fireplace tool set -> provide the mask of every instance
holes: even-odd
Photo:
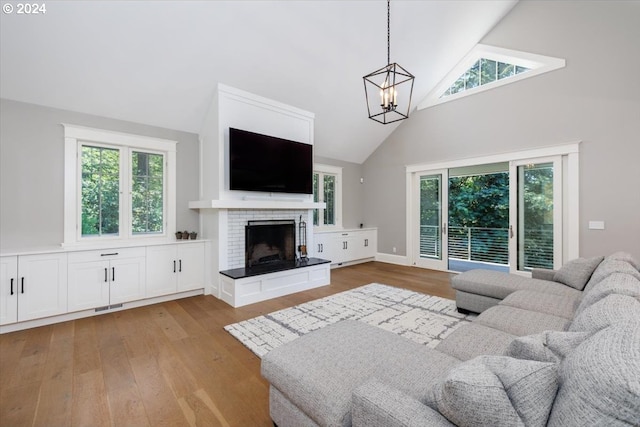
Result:
[[[300,261],[308,261],[307,244],[306,222],[302,218],[301,214],[299,224],[299,244],[298,248]]]

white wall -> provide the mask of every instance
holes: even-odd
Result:
[[[133,123],[2,99],[0,105],[0,248],[3,252],[36,248],[59,246],[63,240],[64,167],[64,131],[61,123],[65,123],[167,139],[178,141],[177,150],[177,229],[199,231],[197,211],[188,209],[188,200],[197,200],[199,191],[198,176],[198,135]]]
[[[580,165],[580,255],[589,256],[626,250],[640,260],[640,93],[638,42],[640,38],[640,3],[619,1],[521,1],[481,42],[485,44],[563,58],[567,64],[566,68],[413,113],[364,163],[365,223],[379,227],[378,252],[391,253],[394,246],[399,254],[405,255],[406,235],[405,165],[438,162],[568,143],[581,140]],[[606,230],[588,230],[587,225],[589,220],[604,220]]]

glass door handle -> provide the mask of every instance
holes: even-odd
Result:
[[[447,223],[443,223],[442,234],[445,235],[447,234]]]
[[[512,238],[514,237],[513,227],[511,224],[509,227],[509,237]]]

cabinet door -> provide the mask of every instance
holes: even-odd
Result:
[[[336,241],[334,245],[336,253],[335,260],[332,261],[337,263],[347,262],[356,259],[357,255],[356,254],[359,248],[357,236],[357,232],[340,232],[336,234]]]
[[[349,255],[351,260],[357,260],[374,257],[377,252],[376,230],[359,230],[351,233],[352,240],[349,243]]]
[[[0,257],[0,325],[8,324],[17,322],[18,297],[17,256]]]
[[[126,258],[112,259],[110,262],[109,276],[110,280],[110,304],[116,304],[145,298],[145,257],[135,257],[133,258]]]
[[[366,258],[375,257],[377,254],[377,230],[365,230],[363,234],[361,241],[363,241],[363,257]]]
[[[318,258],[325,259],[333,261],[334,254],[332,250],[334,249],[335,243],[336,238],[334,233],[319,233],[314,235],[314,241],[313,256]]]
[[[107,306],[109,305],[109,282],[111,274],[108,261],[77,261],[73,260],[75,254],[72,254],[68,266],[68,311],[76,311]]]
[[[179,292],[184,291],[204,288],[204,245],[201,243],[196,243],[192,244],[177,244],[178,272],[178,285],[177,289]]]
[[[44,255],[30,255],[18,257],[18,277],[19,281],[18,308],[18,321],[23,321],[66,313],[67,309],[67,254],[46,254]]]
[[[146,291],[146,297],[152,297],[169,294],[176,293],[177,289],[177,274],[178,266],[176,245],[161,245],[157,246],[147,246],[146,259],[147,282]]]

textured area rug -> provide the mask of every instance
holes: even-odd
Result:
[[[268,351],[307,333],[342,320],[358,320],[392,332],[432,348],[458,327],[470,320],[471,316],[458,313],[454,301],[381,284],[374,283],[327,297],[230,325],[224,328],[259,357],[265,355]]]

